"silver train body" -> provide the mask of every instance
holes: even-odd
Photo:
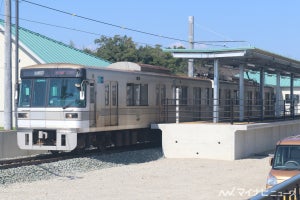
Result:
[[[190,78],[171,75],[168,70],[158,67],[125,62],[111,64],[108,68],[100,68],[69,64],[43,64],[25,67],[21,71],[21,85],[19,89],[18,112],[18,130],[17,134],[18,144],[21,149],[32,150],[69,151],[79,148],[84,148],[90,145],[100,147],[112,145],[129,145],[150,140],[145,135],[149,133],[151,123],[167,122],[165,110],[166,99],[175,99],[176,88],[180,88],[181,103],[186,105],[193,104],[198,100],[201,105],[202,112],[201,117],[212,116],[212,111],[208,101],[212,99],[212,81],[206,78]],[[223,82],[219,83],[221,88],[220,99],[232,98],[238,90],[238,84],[230,81]],[[253,99],[258,86],[247,85],[246,91]],[[195,114],[190,114],[184,121],[193,121]],[[266,92],[273,93],[273,88],[267,88]]]

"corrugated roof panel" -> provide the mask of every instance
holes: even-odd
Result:
[[[46,63],[68,63],[86,65],[90,66],[94,66],[105,67],[111,64],[111,62],[105,60],[89,54],[58,41],[52,39],[40,34],[21,27],[19,27],[19,40],[42,60]],[[4,26],[4,21],[0,19],[0,25]],[[13,35],[15,30],[13,25],[12,30]]]
[[[265,83],[266,85],[270,85],[275,86],[276,84],[276,75],[265,75]],[[248,79],[248,74],[250,79],[254,80],[259,83],[260,78],[260,74],[258,73],[251,72],[249,73],[244,73],[244,78]],[[290,77],[286,76],[281,76],[280,81],[280,86],[283,87],[289,87],[290,85]],[[296,78],[294,80],[294,87],[300,87],[300,79]]]

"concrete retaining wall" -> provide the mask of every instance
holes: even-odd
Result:
[[[16,131],[1,131],[0,134],[0,160],[2,159],[19,157],[33,155],[43,153],[39,151],[31,151],[23,150],[19,149],[18,145],[17,144],[17,135]]]
[[[277,141],[285,137],[293,135],[300,134],[300,120],[295,120],[289,121],[268,123],[246,124],[241,125],[219,124],[186,123],[172,124],[153,124],[151,128],[162,129],[162,146],[165,157],[170,158],[204,158],[209,159],[232,160],[244,158],[252,155],[257,154],[274,149]]]

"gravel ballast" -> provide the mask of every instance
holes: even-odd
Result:
[[[135,151],[131,151],[119,153],[101,154],[85,157],[71,159],[65,160],[33,166],[27,166],[10,169],[0,170],[0,187],[15,183],[30,182],[40,180],[44,180],[59,177],[66,177],[71,178],[77,174],[75,173],[87,172],[93,170],[97,170],[105,168],[115,167],[125,165],[148,162],[154,160],[162,158],[162,152],[160,148],[155,149],[151,149]]]
[[[179,200],[186,199],[190,200],[213,199],[228,199],[232,200],[247,199],[259,192],[264,191],[267,176],[270,169],[268,156],[257,156],[245,159],[231,161],[227,161],[200,159],[168,159],[164,158],[160,149],[150,149],[145,150],[98,156],[94,158],[84,158],[80,160],[75,159],[37,166],[29,170],[26,166],[24,169],[16,169],[13,181],[9,181],[9,174],[13,174],[13,172],[5,171],[5,178],[0,177],[7,182],[0,186],[0,199],[4,199],[15,200],[20,199],[33,200],[42,199],[40,200],[56,199],[69,200],[94,199],[117,200],[121,199],[140,200],[166,199]],[[27,173],[27,175],[22,175],[22,173]]]

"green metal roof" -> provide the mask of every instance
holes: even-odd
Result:
[[[36,59],[41,61],[45,63],[68,63],[84,65],[93,66],[105,67],[111,64],[111,62],[105,60],[95,56],[89,54],[65,44],[40,34],[21,27],[19,27],[19,35],[20,47],[25,46],[25,50],[28,49],[33,52],[37,58]],[[0,19],[0,30],[4,25],[4,21]],[[13,24],[12,29],[12,34],[16,33],[15,32],[15,28]]]
[[[265,84],[268,85],[272,86],[276,86],[276,75],[269,74],[265,74]],[[244,73],[244,78],[247,79],[249,75],[249,79],[253,80],[259,83],[260,79],[260,75],[259,72],[258,72],[250,71],[252,72],[248,72],[248,76],[247,73]],[[283,87],[290,87],[290,77],[288,76],[281,76],[280,79],[280,86]],[[294,81],[294,87],[300,87],[300,80],[299,78],[295,78]]]

